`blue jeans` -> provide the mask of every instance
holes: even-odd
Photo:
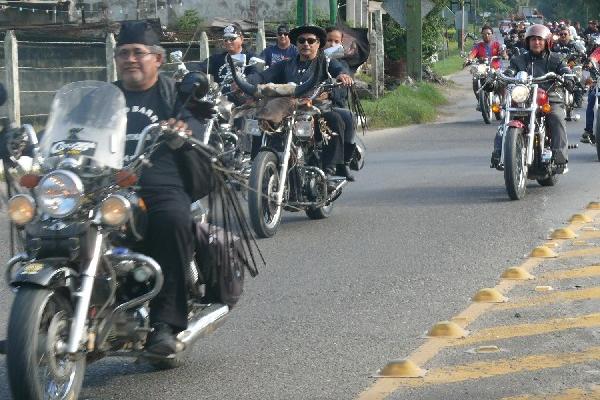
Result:
[[[586,122],[585,131],[593,133],[594,113],[594,106],[596,99],[596,92],[595,87],[591,87],[588,94],[588,102],[586,112]]]

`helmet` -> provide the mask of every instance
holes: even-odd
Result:
[[[539,24],[534,24],[529,27],[526,31],[525,36],[525,46],[528,51],[529,49],[529,38],[534,36],[543,38],[546,43],[546,48],[549,52],[552,46],[552,34],[550,30],[546,26]]]

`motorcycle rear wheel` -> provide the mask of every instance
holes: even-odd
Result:
[[[491,122],[493,111],[492,113],[490,102],[490,94],[484,90],[479,92],[479,104],[481,112],[483,119],[486,124],[490,124]]]
[[[526,151],[521,128],[509,127],[507,131],[504,146],[504,175],[505,185],[510,199],[517,200],[524,198],[526,192],[527,170],[525,162],[526,156],[525,151]]]
[[[15,399],[32,400],[61,399],[74,399],[78,397],[84,378],[86,362],[84,356],[76,361],[69,360],[66,356],[57,355],[55,351],[59,340],[64,344],[68,339],[70,320],[73,312],[69,301],[62,293],[42,288],[24,286],[19,289],[12,306],[8,325],[7,354],[6,358],[9,382],[12,394]]]
[[[251,226],[258,237],[265,238],[274,236],[278,228],[281,221],[282,211],[282,206],[277,206],[275,197],[279,186],[279,165],[277,157],[272,151],[260,151],[256,157],[253,163],[249,179],[248,204]]]

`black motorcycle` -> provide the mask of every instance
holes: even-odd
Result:
[[[210,149],[197,140],[152,126],[142,132],[137,152],[126,165],[124,158],[126,125],[125,98],[116,86],[106,82],[84,81],[67,85],[58,91],[52,105],[46,129],[38,146],[35,133],[31,127],[11,131],[9,143],[19,136],[28,136],[39,172],[22,175],[18,183],[11,179],[14,194],[8,202],[8,215],[15,229],[19,253],[12,257],[6,266],[6,277],[15,294],[8,325],[6,347],[8,378],[13,397],[17,399],[76,399],[80,391],[87,363],[108,356],[140,357],[159,368],[177,367],[196,340],[218,327],[242,294],[245,268],[253,275],[257,274],[250,235],[236,197],[228,191],[224,178],[218,174],[223,168],[214,158]],[[149,301],[159,293],[163,284],[162,268],[155,260],[138,252],[145,234],[146,206],[136,192],[136,176],[155,150],[174,139],[183,141],[194,151],[204,152],[207,171],[212,173],[213,190],[209,196],[209,213],[202,207],[193,208],[196,254],[186,274],[189,308],[188,328],[177,336],[186,345],[183,352],[164,357],[153,356],[143,350],[149,330]],[[5,161],[5,171],[14,170],[17,153]],[[221,204],[221,222],[217,223],[218,216],[212,214],[215,204]]]

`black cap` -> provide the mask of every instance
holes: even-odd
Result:
[[[226,26],[223,31],[223,37],[226,38],[235,38],[239,37],[244,35],[243,34],[240,25],[236,23],[233,23]]]
[[[279,25],[277,29],[277,34],[289,34],[289,26],[286,24],[281,24],[283,25]]]
[[[147,21],[127,21],[122,23],[117,42],[117,46],[121,46],[127,44],[141,44],[149,46],[160,45],[159,36],[157,33]]]

